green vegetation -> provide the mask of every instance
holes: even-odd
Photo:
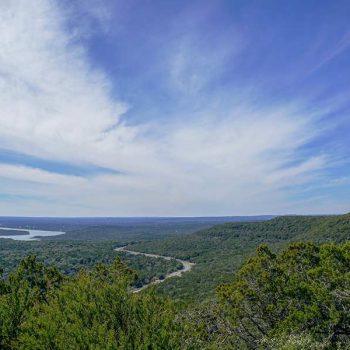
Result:
[[[77,273],[81,268],[92,269],[99,263],[111,264],[117,256],[121,256],[125,263],[137,272],[138,277],[135,282],[135,286],[139,287],[147,283],[154,278],[159,278],[169,273],[179,269],[183,266],[174,259],[169,260],[149,258],[144,256],[133,256],[126,253],[113,251],[119,243],[106,241],[100,242],[76,241],[15,241],[7,239],[2,239],[0,247],[0,265],[6,274],[14,270],[21,260],[28,255],[36,256],[38,260],[48,265],[55,266],[58,270],[66,275],[72,275]]]
[[[5,269],[0,285],[0,349],[115,349],[254,350],[283,350],[350,349],[350,215],[307,217],[281,217],[265,222],[228,223],[185,235],[172,235],[162,239],[136,242],[131,240],[127,249],[187,259],[196,263],[192,271],[135,294],[130,287],[148,282],[151,277],[179,269],[178,262],[113,251],[120,243],[113,241],[52,241],[24,242],[1,240],[0,263]]]
[[[192,233],[201,228],[209,228],[210,225],[203,223],[173,223],[175,224],[161,223],[156,224],[150,223],[144,223],[136,225],[128,224],[130,225],[92,226],[84,227],[67,231],[68,232],[64,235],[43,238],[47,240],[111,240],[122,242],[138,241],[148,239],[160,239],[169,234],[183,234]]]
[[[320,245],[300,242],[292,244],[278,254],[273,253],[266,245],[259,246],[256,253],[232,278],[232,282],[217,287],[216,297],[206,303],[181,306],[169,300],[155,295],[150,291],[137,294],[131,293],[129,287],[136,278],[135,273],[117,257],[112,265],[99,264],[90,271],[82,270],[74,276],[66,277],[53,267],[47,267],[31,256],[22,260],[16,270],[0,281],[0,348],[5,350],[16,349],[190,349],[224,350],[233,349],[247,350],[252,349],[306,350],[323,349],[333,350],[350,348],[350,243]]]
[[[229,223],[217,226],[188,235],[178,236],[172,236],[162,240],[143,242],[129,246],[131,250],[154,253],[189,260],[196,263],[191,273],[184,276],[180,279],[169,279],[159,286],[158,293],[174,298],[195,301],[201,301],[213,297],[215,288],[218,284],[230,281],[232,274],[238,270],[246,259],[254,254],[256,247],[263,243],[269,244],[272,250],[276,251],[284,247],[291,242],[299,240],[311,240],[317,242],[324,242],[329,241],[342,242],[350,237],[350,214],[339,216],[288,216],[275,218],[269,221],[259,222]]]
[[[0,283],[0,348],[5,350],[10,349],[153,349],[181,349],[180,338],[177,333],[173,308],[167,301],[156,299],[151,295],[136,295],[128,292],[127,286],[134,280],[134,273],[118,259],[109,267],[103,264],[99,264],[90,272],[82,270],[75,276],[68,278],[60,274],[57,269],[49,268],[38,262],[32,257],[28,257],[20,263],[18,268]]]
[[[232,217],[187,217],[163,218],[159,217],[119,218],[92,218],[47,218],[43,217],[39,218],[33,217],[0,217],[0,227],[66,232],[66,235],[54,238],[61,240],[123,240],[131,241],[135,239],[145,239],[160,238],[169,234],[183,234],[190,233],[219,224],[227,222],[236,222],[266,220],[270,220],[272,216],[236,216]]]
[[[121,241],[78,241],[62,240],[63,234],[58,241],[24,242],[18,242],[1,239],[0,254],[0,266],[4,267],[6,272],[14,268],[22,258],[28,255],[35,255],[46,264],[55,265],[62,272],[69,275],[77,273],[81,267],[92,268],[96,263],[103,262],[109,264],[114,260],[116,253],[113,249],[120,244],[129,244],[130,250],[152,253],[169,256],[191,261],[196,263],[191,273],[185,274],[180,278],[174,278],[167,280],[157,287],[157,294],[188,301],[201,301],[213,297],[215,288],[218,284],[230,281],[232,274],[238,270],[246,259],[252,255],[259,244],[267,243],[273,251],[277,251],[293,241],[300,240],[311,240],[315,242],[325,242],[329,241],[342,242],[350,237],[350,214],[341,216],[315,216],[311,217],[299,216],[279,217],[268,221],[252,222],[233,222],[214,226],[208,229],[203,229],[194,233],[169,235],[176,226],[183,229],[197,223],[189,222],[172,223],[167,226],[165,222],[157,223],[138,223],[133,226],[129,223],[121,228],[125,231],[118,231],[121,235]],[[159,278],[170,272],[177,270],[180,266],[175,260],[169,261],[130,255],[125,253],[118,253],[129,266],[138,272],[139,278],[137,285],[145,284],[155,277]],[[96,236],[108,237],[107,232],[115,235],[115,226],[108,226],[102,227],[90,226],[86,228],[81,228],[82,232],[91,232],[91,237]],[[142,231],[147,227],[151,230],[151,234],[142,236]],[[160,231],[166,227],[166,231],[159,240]],[[152,238],[146,241],[145,236]]]
[[[235,336],[239,338],[242,347],[254,348],[261,343],[266,348],[268,344],[277,342],[283,343],[292,335],[306,334],[312,339],[312,343],[327,344],[327,348],[348,348],[350,344],[350,243],[345,243],[341,245],[329,244],[318,246],[312,243],[294,243],[279,254],[274,254],[265,245],[258,248],[257,255],[248,261],[235,276],[233,283],[218,288],[219,299],[223,304],[222,310],[229,319]]]

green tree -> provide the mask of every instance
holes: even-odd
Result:
[[[181,349],[181,326],[175,322],[175,310],[170,302],[160,299],[151,294],[139,295],[131,293],[128,287],[134,279],[136,275],[118,258],[111,267],[101,264],[94,270],[90,272],[83,270],[75,276],[68,279],[53,293],[48,296],[47,302],[35,305],[27,321],[23,326],[18,345],[19,349],[135,349]]]
[[[43,303],[47,301],[47,296],[55,290],[63,281],[63,276],[54,268],[47,268],[42,264],[37,262],[35,257],[29,256],[22,261],[14,272],[9,275],[7,279],[0,281],[0,349],[13,349],[22,326],[32,308],[38,303]]]
[[[250,259],[236,275],[233,283],[220,286],[218,290],[218,295],[222,305],[222,309],[230,320],[235,336],[240,340],[242,348],[255,349],[263,339],[276,338],[290,334],[299,334],[305,331],[311,336],[314,342],[329,343],[329,350],[339,346],[346,348],[350,343],[350,243],[345,243],[341,245],[325,244],[320,246],[310,243],[294,243],[285,250],[277,255],[271,252],[265,245],[258,248],[256,256]]]

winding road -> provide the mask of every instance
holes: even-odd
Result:
[[[181,277],[183,273],[191,271],[191,270],[195,264],[185,260],[177,259],[173,257],[157,255],[158,254],[152,254],[133,251],[126,249],[126,246],[122,246],[124,247],[119,247],[115,249],[115,251],[124,252],[134,255],[142,255],[147,257],[156,258],[161,258],[165,260],[171,260],[173,259],[181,263],[183,267],[181,270],[175,271],[165,275],[164,279],[160,280],[161,279],[156,279],[145,285],[139,288],[135,288],[133,289],[133,293],[137,293],[151,286],[151,285],[158,284],[164,281],[169,278],[176,277]]]

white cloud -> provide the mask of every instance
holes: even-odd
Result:
[[[76,176],[69,176],[50,172],[35,168],[18,165],[0,164],[0,177],[30,182],[54,185],[72,185],[74,186],[86,181],[84,178]]]
[[[89,67],[85,59],[83,50],[71,44],[63,28],[63,20],[57,16],[58,10],[52,1],[39,0],[34,3],[14,0],[2,2],[0,39],[1,47],[0,57],[1,125],[1,146],[35,155],[84,162],[89,162],[92,148],[96,149],[95,153],[102,149],[109,136],[107,130],[120,123],[118,131],[114,132],[114,142],[117,144],[127,138],[132,137],[132,131],[121,125],[120,117],[126,107],[119,103],[114,103],[109,96],[109,83],[103,75]]]
[[[224,68],[227,64],[228,60],[233,58],[240,50],[244,46],[238,34],[236,38],[230,37],[229,40],[230,45],[227,45],[227,38],[217,38],[214,48],[207,45],[203,44],[203,38],[186,34],[181,36],[173,43],[166,47],[166,55],[168,58],[169,82],[174,91],[191,97],[195,94],[198,99],[198,94],[209,85],[214,80],[221,76],[224,72]]]
[[[350,32],[346,32],[339,41],[335,43],[331,49],[326,52],[326,54],[320,55],[321,59],[319,63],[312,69],[310,73],[312,73],[319,69],[343,53],[350,48]]]
[[[38,0],[32,2],[21,0],[2,0],[0,7],[0,147],[45,159],[106,167],[120,171],[121,175],[100,175],[88,178],[58,174],[19,165],[0,165],[0,184],[6,185],[1,192],[14,196],[36,196],[37,199],[13,202],[0,202],[1,214],[42,215],[231,215],[262,213],[278,213],[282,203],[288,203],[289,199],[283,189],[291,183],[304,185],[327,166],[327,158],[318,156],[303,157],[298,153],[304,145],[318,135],[317,116],[311,116],[298,104],[261,109],[248,102],[224,112],[199,111],[195,120],[181,116],[182,123],[169,121],[167,125],[148,124],[129,127],[122,117],[126,109],[125,104],[115,100],[110,94],[110,82],[106,76],[90,66],[83,48],[76,44],[65,28],[64,15],[52,0]],[[172,73],[180,85],[185,84],[184,76],[191,73],[199,75],[206,65],[199,69],[188,66],[180,55]],[[202,83],[190,77],[192,88],[197,91]],[[152,128],[156,128],[158,133],[148,133]]]

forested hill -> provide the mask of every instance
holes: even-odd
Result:
[[[350,213],[346,214],[337,216],[324,217],[322,221],[318,225],[314,225],[305,235],[300,237],[318,242],[332,241],[337,242],[342,242],[350,239]]]
[[[228,223],[214,226],[209,229],[201,230],[189,235],[173,236],[163,240],[135,244],[130,248],[138,251],[149,252],[191,260],[197,264],[192,272],[181,279],[175,279],[167,281],[159,287],[159,292],[174,297],[202,300],[212,295],[216,285],[230,280],[232,275],[255,250],[259,244],[266,243],[274,250],[281,249],[291,242],[301,240],[320,242],[326,242],[330,241],[341,242],[347,240],[350,236],[350,214],[336,216],[288,216],[278,217],[268,221],[256,222]]]

